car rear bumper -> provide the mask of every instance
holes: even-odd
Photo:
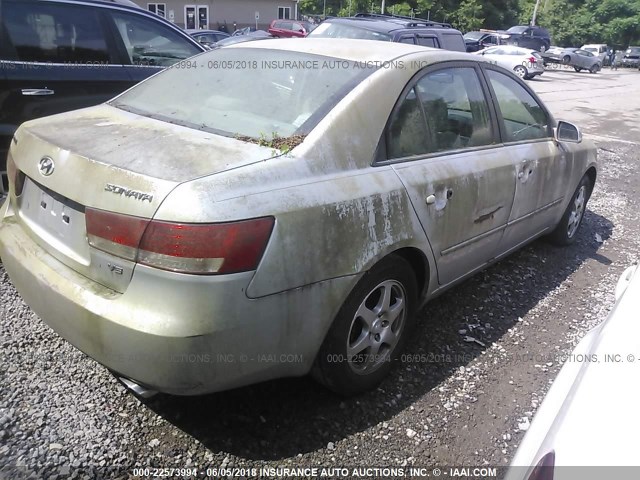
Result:
[[[50,327],[80,350],[115,372],[154,390],[181,395],[193,395],[228,389],[279,377],[304,375],[308,372],[326,332],[342,301],[358,279],[354,276],[340,278],[257,299],[247,298],[245,291],[253,272],[219,276],[199,276],[169,273],[138,265],[128,288],[121,294],[102,286],[67,267],[50,255],[31,239],[11,214],[5,216],[8,202],[2,208],[3,221],[0,225],[0,255],[11,280],[25,301]]]

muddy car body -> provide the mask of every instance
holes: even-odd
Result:
[[[197,73],[227,84],[219,99],[209,82],[184,69],[171,68],[104,105],[25,123],[15,134],[9,156],[11,193],[1,212],[0,253],[12,281],[31,308],[67,340],[123,377],[150,389],[179,394],[196,394],[226,389],[273,378],[308,374],[309,370],[334,390],[349,393],[371,388],[381,381],[400,350],[418,305],[539,236],[551,232],[561,244],[573,241],[595,178],[595,148],[570,124],[556,122],[529,88],[507,71],[460,53],[388,42],[371,49],[368,40],[286,40],[235,45],[195,57],[196,62],[274,60],[336,61],[351,68],[338,75],[336,66],[282,70],[265,67],[258,76],[204,68]],[[507,95],[503,108],[519,106],[505,85],[526,100],[521,115],[534,114],[542,124],[524,124],[502,115],[493,97]],[[243,102],[269,102],[274,115],[267,120],[281,135],[265,138],[263,116],[248,114]],[[200,105],[182,119],[166,117],[179,109],[157,91],[180,92],[179,103]],[[453,97],[469,86],[473,103],[470,112]],[[161,111],[152,114],[136,109],[150,107],[158,97]],[[441,88],[442,94],[433,100],[423,92]],[[207,86],[210,97],[202,100],[199,84]],[[282,105],[289,105],[288,118],[274,116],[283,114]],[[442,129],[458,124],[458,135]],[[484,125],[472,123],[481,111]],[[380,62],[395,62],[395,68],[384,68]]]

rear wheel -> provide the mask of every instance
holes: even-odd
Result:
[[[514,73],[519,77],[525,79],[527,76],[527,71],[525,67],[521,65],[516,65],[518,66],[514,67]]]
[[[591,180],[585,175],[581,180],[564,214],[560,221],[554,230],[549,236],[550,241],[558,245],[568,245],[574,242],[577,237],[577,232],[581,224],[592,189]]]
[[[569,55],[565,55],[562,59],[562,63],[566,65],[569,64],[570,60],[570,56]]]
[[[542,44],[539,51],[542,53],[544,53],[547,49],[546,45],[543,44],[543,46]]]
[[[394,361],[403,349],[412,320],[417,299],[417,284],[414,272],[408,262],[401,257],[394,255],[389,255],[365,274],[347,298],[335,319],[320,349],[312,371],[314,378],[333,391],[345,395],[353,395],[376,387],[388,374]]]
[[[582,70],[582,68],[578,67],[574,67],[574,70],[577,72],[581,72]]]
[[[589,72],[593,74],[597,73],[600,69],[599,64],[594,64],[589,70]]]

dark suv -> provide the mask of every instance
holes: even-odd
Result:
[[[525,48],[529,48],[543,52],[549,49],[551,44],[551,37],[547,30],[538,26],[514,26],[502,33],[502,37],[505,41],[505,43]]]
[[[6,192],[6,156],[13,133],[20,124],[27,120],[102,103],[163,68],[205,50],[205,47],[168,21],[125,0],[110,1],[92,0],[0,0],[0,171],[2,175],[2,190]]]
[[[453,28],[449,24],[402,16],[360,13],[353,17],[335,18],[329,18],[316,27],[307,37],[343,38],[379,40],[413,44],[436,48],[465,52],[466,50],[465,43],[461,32]]]

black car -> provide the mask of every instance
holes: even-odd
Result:
[[[430,47],[465,52],[466,50],[465,43],[461,32],[453,28],[449,24],[402,16],[360,13],[353,17],[331,18],[324,21],[309,34],[308,38],[315,37],[336,38],[366,39],[415,44]]]
[[[499,33],[495,32],[472,31],[465,33],[463,37],[464,39],[466,50],[468,52],[475,52],[490,47],[503,44]]]
[[[152,13],[138,7],[126,0],[109,1],[97,0],[0,0],[0,171],[2,175],[2,191],[7,191],[6,158],[11,138],[19,125],[27,120],[102,103],[163,68],[205,50],[203,46],[173,24]]]
[[[547,30],[538,26],[514,26],[502,33],[502,39],[508,44],[515,45],[520,47],[529,48],[543,52],[549,49],[551,45],[551,37]]]

